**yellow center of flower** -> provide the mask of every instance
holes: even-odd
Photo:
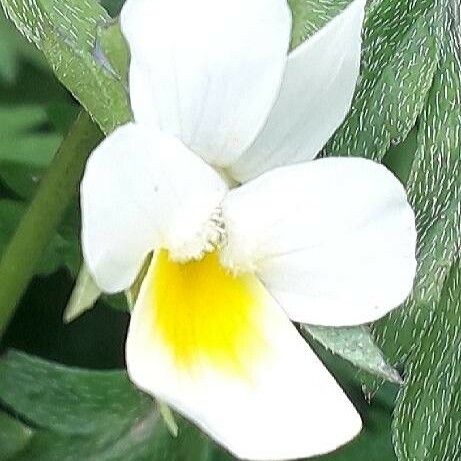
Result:
[[[267,349],[261,322],[263,307],[268,295],[258,279],[253,274],[247,274],[235,276],[223,268],[216,253],[209,253],[202,260],[183,263],[173,262],[166,251],[159,251],[156,256],[151,274],[148,296],[151,300],[154,313],[153,319],[156,333],[169,351],[177,365],[189,370],[200,364],[212,364],[229,372],[247,375],[253,359],[258,359],[263,351]]]

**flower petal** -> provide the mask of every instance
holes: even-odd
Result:
[[[201,236],[202,229],[227,191],[227,187],[219,175],[176,139],[152,130],[146,130],[136,124],[127,124],[114,132],[98,147],[89,159],[81,187],[82,221],[82,240],[85,259],[99,287],[107,292],[121,291],[131,285],[148,253],[155,247],[165,247],[177,252],[186,244]]]
[[[291,28],[291,15],[286,0],[176,0],[128,0],[122,12],[122,28],[129,42],[134,66],[131,70],[131,92],[146,95],[143,102],[147,109],[136,103],[133,107],[137,121],[158,123],[161,129],[180,138],[183,142],[207,161],[217,166],[226,166],[251,144],[267,118],[279,90],[286,62]],[[137,71],[144,73],[142,77],[136,76]]]
[[[196,423],[239,458],[259,460],[275,460],[305,457],[334,450],[354,437],[361,428],[361,419],[340,388],[302,338],[277,304],[254,275],[233,276],[223,269],[216,254],[210,254],[205,259],[181,265],[170,261],[166,252],[158,252],[149,270],[133,312],[127,342],[127,366],[131,379],[141,388],[171,405]]]
[[[313,159],[326,143],[344,119],[349,110],[359,74],[361,47],[361,37],[365,0],[355,0],[341,13],[332,20],[322,29],[301,45],[290,54],[279,97],[264,128],[252,146],[237,161],[229,170],[230,175],[241,183],[275,167]]]
[[[405,191],[397,179],[382,166],[368,160],[356,158],[329,158],[276,169],[229,193],[223,204],[223,213],[229,242],[222,255],[224,265],[255,270],[271,293],[280,303],[293,320],[306,323],[336,326],[366,323],[377,319],[402,303],[411,290],[416,267],[415,254],[416,236],[414,214],[407,202]]]

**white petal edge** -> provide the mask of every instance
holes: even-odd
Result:
[[[165,402],[193,421],[218,442],[240,459],[269,461],[303,458],[333,451],[355,437],[362,427],[361,418],[342,390],[294,327],[280,307],[260,284],[259,289],[265,293],[263,313],[253,333],[267,336],[270,349],[264,359],[259,362],[251,363],[251,353],[246,350],[239,350],[240,359],[250,363],[252,374],[247,380],[229,375],[203,360],[197,368],[189,371],[180,369],[168,353],[162,341],[153,316],[152,296],[149,292],[148,283],[144,282],[131,319],[126,348],[127,367],[130,377],[138,387]],[[152,278],[149,273],[145,280]]]
[[[82,242],[85,260],[98,286],[105,292],[117,292],[128,288],[134,281],[146,256],[155,248],[165,248],[179,252],[188,244],[202,245],[202,232],[206,223],[226,193],[227,186],[218,174],[184,146],[180,141],[159,132],[130,123],[118,129],[102,142],[91,155],[81,184]]]
[[[376,320],[401,304],[411,291],[416,269],[415,251],[416,243],[415,219],[402,184],[384,167],[368,160],[356,158],[329,158],[276,169],[230,192],[223,204],[224,219],[229,243],[221,255],[225,265],[235,268],[242,267],[256,271],[265,285],[293,320],[306,323],[334,326],[356,325]]]
[[[264,128],[252,146],[229,168],[229,174],[239,182],[244,182],[276,167],[313,159],[324,146],[345,118],[350,108],[360,69],[361,45],[361,34],[364,15],[365,0],[354,0],[349,6],[309,39],[297,48],[290,54],[279,97]]]
[[[291,27],[291,13],[285,0],[194,0],[127,0],[121,14],[122,29],[130,45],[133,66],[130,72],[130,92],[135,94],[134,115],[136,120],[157,125],[164,131],[178,137],[208,162],[217,166],[224,166],[232,162],[252,143],[264,124],[278,94],[286,63]],[[145,100],[138,98],[144,93]]]

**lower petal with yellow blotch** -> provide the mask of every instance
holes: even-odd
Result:
[[[194,421],[239,458],[267,460],[297,458],[326,452],[347,442],[359,432],[361,427],[360,417],[341,389],[299,334],[282,310],[253,274],[233,275],[222,266],[216,253],[209,254],[201,260],[184,263],[173,262],[163,249],[155,254],[133,312],[127,342],[127,361],[129,374],[138,386],[168,403]]]

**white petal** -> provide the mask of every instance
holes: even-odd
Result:
[[[183,142],[209,162],[218,166],[227,165],[251,144],[262,127],[278,93],[286,62],[291,26],[291,14],[285,0],[176,0],[128,0],[122,12],[122,28],[129,42],[134,66],[131,70],[130,84],[132,94],[145,94],[144,102],[133,106],[136,120],[148,123],[158,123],[161,129],[181,138]]]
[[[99,146],[89,159],[81,187],[82,221],[82,240],[85,259],[99,287],[107,292],[121,291],[132,284],[144,259],[153,248],[165,247],[178,252],[186,244],[200,237],[205,224],[226,193],[227,187],[219,175],[176,139],[152,130],[147,131],[138,125],[128,124],[118,129]]]
[[[361,34],[364,11],[365,0],[355,0],[340,14],[319,31],[290,54],[284,79],[279,97],[263,130],[254,143],[237,161],[230,169],[230,173],[236,180],[243,182],[275,167],[313,159],[326,143],[344,119],[349,110],[359,74],[361,49]]]
[[[306,457],[334,450],[354,437],[361,428],[361,419],[340,388],[302,338],[277,304],[253,274],[235,278],[223,270],[216,255],[210,255],[204,260],[175,268],[166,254],[160,254],[147,275],[132,316],[127,342],[127,365],[130,376],[138,386],[172,406],[192,420],[239,458],[259,460],[276,460]]]
[[[148,73],[142,71],[141,65],[137,63],[133,57],[131,60],[129,73],[130,87],[130,102],[135,122],[153,127],[156,132],[159,128],[159,118],[154,104],[153,93],[153,89],[148,77]]]
[[[273,295],[294,321],[335,326],[359,324],[374,321],[402,303],[411,290],[416,267],[415,254],[416,237],[414,215],[407,201],[404,188],[394,176],[382,166],[367,160],[356,158],[329,158],[281,168],[265,174],[230,193],[223,203],[224,218],[227,230],[228,244],[223,253],[223,262],[233,267],[253,268]]]

